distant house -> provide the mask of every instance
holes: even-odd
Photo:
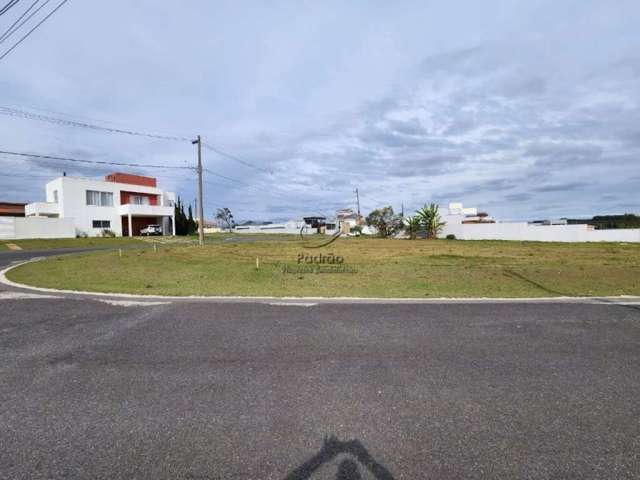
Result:
[[[354,227],[363,223],[361,216],[357,216],[359,215],[351,209],[347,208],[348,209],[342,209],[336,212],[336,221],[337,227],[341,232],[345,234],[349,234]]]
[[[448,223],[476,224],[481,223],[495,223],[495,220],[485,212],[478,212],[478,209],[474,207],[464,207],[462,203],[455,202],[449,204],[445,214],[444,213],[445,220]]]
[[[312,233],[325,233],[326,225],[326,217],[322,216],[312,216],[308,217],[304,217],[303,219],[306,225],[311,229],[315,229],[316,231]]]
[[[26,203],[1,202],[0,203],[0,216],[7,217],[25,217],[25,209]]]
[[[550,219],[545,220],[536,220],[528,223],[531,225],[545,226],[554,225],[568,225],[568,223],[567,219]]]
[[[101,180],[64,176],[54,179],[46,184],[46,202],[28,203],[25,207],[25,217],[43,217],[72,219],[77,235],[98,236],[105,230],[110,230],[118,236],[130,236],[139,235],[141,230],[152,223],[160,225],[164,234],[175,234],[174,208],[175,194],[157,188],[155,178],[124,173],[112,173]]]

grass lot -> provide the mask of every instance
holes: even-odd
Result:
[[[558,244],[532,242],[391,240],[346,238],[320,249],[305,249],[299,240],[240,243],[221,241],[201,247],[181,244],[161,245],[155,253],[152,247],[125,251],[120,259],[117,250],[54,258],[22,266],[7,274],[11,280],[38,286],[69,289],[146,294],[189,295],[340,296],[421,297],[508,297],[574,295],[589,296],[640,294],[640,244]],[[356,273],[296,273],[295,269],[306,264],[297,264],[298,254],[317,255],[337,254],[344,258],[343,267]],[[256,256],[260,261],[260,268],[256,270]]]

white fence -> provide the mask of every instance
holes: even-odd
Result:
[[[15,238],[15,223],[14,221],[15,217],[0,217],[0,239],[11,239]]]
[[[532,225],[524,222],[516,223],[470,224],[448,224],[442,229],[441,238],[452,233],[457,239],[470,240],[504,240],[527,241],[565,242],[640,242],[640,229],[619,229],[595,230],[586,225],[550,225],[546,226]]]
[[[0,239],[19,239],[42,238],[71,238],[75,237],[75,229],[73,219],[69,218],[26,217],[0,217]]]
[[[232,230],[236,233],[246,233],[253,234],[257,233],[270,234],[276,233],[295,234],[300,234],[301,230],[303,234],[315,233],[315,229],[308,228],[304,228],[304,222],[298,222],[293,221],[285,223],[277,224],[255,225],[249,225],[237,226]]]

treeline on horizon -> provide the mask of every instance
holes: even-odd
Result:
[[[622,215],[605,215],[595,216],[591,219],[567,219],[567,224],[586,224],[594,226],[597,229],[619,229],[640,228],[640,216],[633,214],[624,214]]]

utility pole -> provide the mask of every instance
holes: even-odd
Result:
[[[196,140],[192,140],[192,144],[198,144],[197,157],[198,157],[197,162],[198,188],[197,214],[199,219],[198,223],[199,241],[199,245],[204,245],[204,225],[203,202],[203,184],[202,175],[203,173],[201,149],[201,138],[199,134]]]
[[[361,215],[360,207],[359,194],[358,188],[356,188],[354,193],[356,194],[357,206],[357,211],[358,221],[360,221]]]

